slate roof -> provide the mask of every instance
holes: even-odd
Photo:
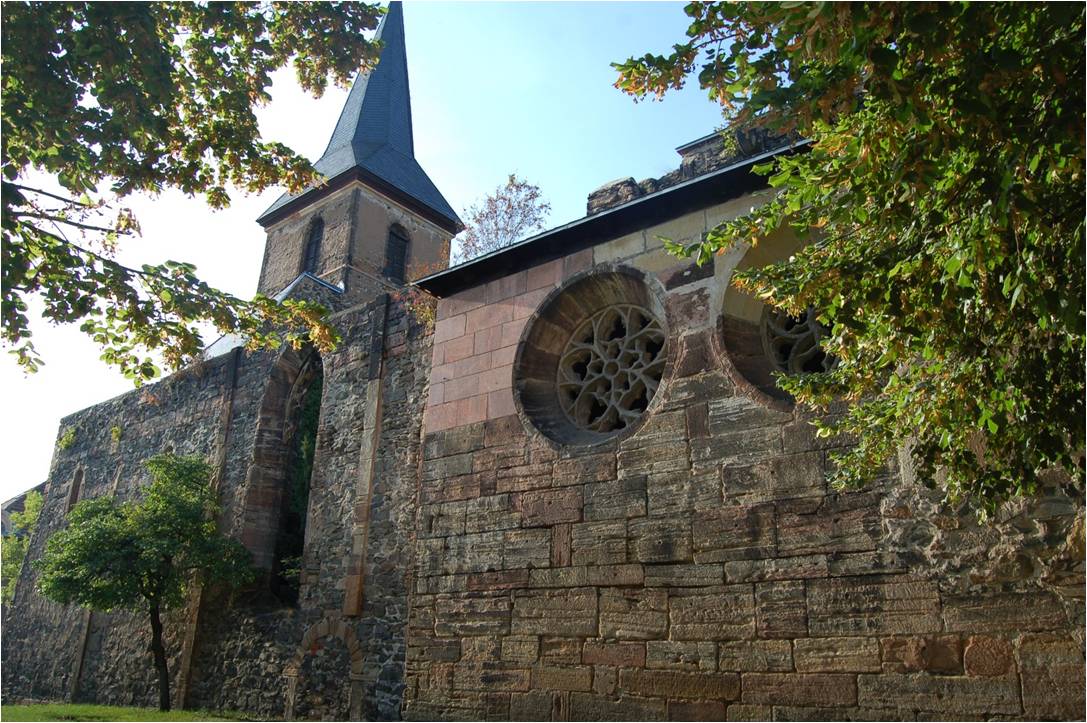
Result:
[[[379,61],[372,71],[357,75],[326,150],[314,166],[328,181],[361,170],[363,178],[374,177],[395,193],[399,193],[436,214],[448,225],[460,226],[460,219],[414,157],[412,123],[402,8],[401,2],[391,1],[375,37],[384,43]],[[319,189],[312,188],[296,196],[284,194],[257,219],[260,223],[269,222],[280,210]]]

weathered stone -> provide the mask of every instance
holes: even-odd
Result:
[[[1024,635],[1018,646],[1019,667],[1022,680],[1022,692],[1024,711],[1029,718],[1038,719],[1048,718],[1065,720],[1082,719],[1085,694],[1085,676],[1083,647],[1075,642],[1059,635]]]
[[[729,465],[724,468],[723,483],[724,496],[727,503],[745,505],[799,497],[820,497],[826,493],[825,476],[821,453],[808,453],[784,456],[751,465]]]
[[[892,577],[883,578],[850,578],[812,581],[808,584],[808,604],[809,626],[812,635],[828,636],[866,633],[885,634],[902,634],[935,632],[940,630],[940,602],[935,586],[928,582]]]
[[[616,458],[613,452],[604,454],[587,455],[557,460],[554,464],[554,482],[555,486],[576,485],[613,480],[616,476]],[[586,497],[587,503],[589,496],[587,492]]]
[[[571,525],[571,561],[573,565],[607,565],[627,562],[627,520],[620,519],[595,522],[588,522]]]
[[[511,668],[502,663],[494,662],[475,662],[471,663],[458,663],[454,665],[453,684],[455,689],[462,690],[491,691],[528,691],[530,682],[530,674],[528,669]]]
[[[725,721],[767,721],[772,719],[772,706],[750,705],[738,703],[731,703],[727,708]]]
[[[446,538],[446,555],[443,565],[443,571],[450,574],[495,571],[503,569],[503,559],[505,544],[505,532],[487,532]]]
[[[667,669],[693,671],[717,671],[717,644],[710,642],[651,641],[646,643],[645,656],[645,667]]]
[[[577,665],[581,663],[581,640],[577,638],[542,637],[540,643],[540,658],[542,663],[553,665]]]
[[[1042,631],[1063,629],[1068,623],[1063,608],[1052,594],[1038,592],[1025,593],[1001,593],[946,598],[943,607],[944,622],[948,631],[975,633],[999,633],[1019,631]]]
[[[531,664],[537,662],[539,649],[539,639],[535,636],[503,636],[501,643],[501,659],[506,662],[517,664]]]
[[[582,662],[591,665],[603,665],[627,667],[644,667],[646,663],[646,645],[641,643],[619,643],[586,641],[582,650]]]
[[[530,691],[523,693],[512,693],[511,698],[510,719],[518,721],[552,721],[553,693],[546,691]]]
[[[614,481],[604,481],[586,485],[584,495],[585,499],[584,516],[586,521],[637,517],[646,515],[646,477],[642,475]]]
[[[467,589],[475,591],[488,591],[519,588],[527,586],[529,579],[529,569],[518,569],[505,571],[484,573],[474,573],[467,576]]]
[[[724,641],[718,644],[719,652],[718,669],[723,672],[729,671],[740,672],[787,672],[793,670],[792,652],[790,642],[786,640],[746,640],[744,641]]]
[[[753,593],[750,585],[727,586],[712,594],[699,594],[670,598],[669,603],[669,615],[671,626],[671,637],[676,640],[730,640],[755,638],[755,613]]]
[[[690,560],[692,555],[690,523],[681,518],[642,518],[629,521],[630,549],[632,559],[642,562],[678,562]]]
[[[724,720],[726,715],[726,704],[719,701],[699,701],[669,700],[668,709],[669,720],[676,721],[703,721]]]
[[[572,589],[523,592],[516,593],[513,601],[512,622],[512,633],[517,634],[557,635],[595,637],[598,631],[597,618],[597,596],[594,590]]]
[[[737,700],[740,695],[740,676],[732,673],[689,673],[659,670],[620,669],[620,689],[633,694],[654,697],[685,698],[723,700]]]
[[[800,672],[877,672],[881,670],[880,648],[877,640],[873,638],[855,637],[837,638],[815,638],[795,640],[793,654],[796,670]]]
[[[663,591],[631,589],[631,590],[608,588],[600,592],[600,635],[607,639],[645,640],[665,638],[668,627],[668,603],[667,594]]]
[[[897,674],[885,673],[880,675],[860,675],[857,680],[858,701],[861,706],[876,708],[892,707],[906,710],[931,711],[945,716],[980,715],[1017,715],[1020,711],[1018,680],[1015,676],[996,678],[938,677],[923,674]]]
[[[856,705],[858,697],[856,678],[849,675],[802,673],[743,673],[742,678],[743,704],[761,704],[779,706],[819,706],[834,707]]]
[[[472,533],[519,528],[521,520],[520,511],[513,508],[511,494],[498,495],[483,497],[467,501],[465,505],[465,522],[464,531]]]
[[[569,566],[572,562],[572,525],[568,524],[561,524],[551,527],[551,563],[553,567],[560,567]]]
[[[437,536],[459,535],[465,533],[465,516],[466,502],[461,501],[427,506],[425,514],[425,523],[430,535]]]
[[[775,580],[822,578],[828,576],[828,563],[825,555],[807,555],[803,556],[726,562],[724,566],[726,581],[731,583],[748,582],[759,582]]]
[[[1014,664],[1013,650],[1011,644],[1003,639],[984,636],[973,636],[967,640],[963,655],[963,663],[966,674],[972,676],[984,676],[988,677],[1004,675],[1012,671]]]
[[[527,586],[536,587],[577,587],[611,585],[619,586],[626,585],[640,585],[644,579],[643,565],[635,564],[624,565],[579,566],[536,570],[532,570]]]
[[[774,505],[767,504],[755,506],[733,506],[699,514],[692,523],[692,536],[694,544],[694,558],[698,563],[754,559],[773,556],[775,545]]]
[[[721,479],[717,469],[702,471],[685,470],[677,472],[655,474],[647,480],[647,513],[653,516],[684,515],[689,517],[693,511],[712,509],[721,505]]]
[[[569,719],[583,721],[650,721],[666,719],[666,704],[664,700],[624,696],[617,699],[591,694],[574,692],[570,694]]]
[[[809,504],[808,499],[778,505],[778,554],[783,555],[806,555],[830,552],[842,553],[874,550],[880,533],[879,495],[868,493],[830,494],[817,506]]]
[[[585,666],[571,667],[539,666],[532,669],[531,683],[533,688],[548,690],[588,691],[592,690],[592,668]]]
[[[528,492],[523,493],[521,499],[521,509],[525,526],[545,526],[565,522],[576,522],[581,519],[582,509],[582,497],[580,488],[562,488],[562,489]]]
[[[681,587],[685,586],[694,587],[701,587],[721,584],[724,580],[723,567],[719,564],[653,564],[645,566],[645,585],[649,587],[664,586]]]
[[[542,568],[550,566],[551,550],[550,552],[551,532],[545,529],[526,529],[522,530],[507,530],[504,534],[504,545],[502,555],[503,567],[510,569],[525,568]]]
[[[757,633],[760,638],[788,638],[805,637],[808,633],[808,618],[805,585],[802,581],[787,581],[783,582],[760,583],[755,586],[755,598],[757,618]]]
[[[962,642],[958,635],[931,635],[929,636],[883,638],[882,643],[883,670],[891,672],[918,672],[923,671],[940,674],[961,674],[963,670],[963,657]]]
[[[507,596],[458,596],[451,598],[439,597],[435,602],[435,631],[438,635],[453,636],[480,635],[509,632],[511,604]]]

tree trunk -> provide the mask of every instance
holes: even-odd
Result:
[[[153,656],[158,678],[159,690],[159,705],[160,711],[167,711],[171,710],[169,675],[166,654],[162,639],[162,626],[158,604],[151,603],[149,608],[152,636],[150,647]]]

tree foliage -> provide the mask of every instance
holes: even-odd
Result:
[[[2,569],[0,573],[2,589],[2,601],[4,605],[10,604],[14,598],[15,588],[31,538],[36,527],[44,499],[39,491],[33,490],[26,495],[22,512],[11,512],[12,534],[4,536],[0,550],[0,558],[2,558]]]
[[[229,205],[228,187],[254,193],[281,184],[296,192],[317,180],[311,165],[287,147],[261,138],[253,108],[269,102],[270,72],[291,62],[303,87],[319,96],[330,78],[344,86],[357,69],[376,61],[378,49],[362,33],[375,27],[381,11],[377,5],[357,3],[5,3],[2,24],[2,184],[2,337],[27,371],[40,365],[32,340],[28,299],[39,297],[47,320],[77,324],[103,348],[103,358],[137,380],[158,374],[149,352],[160,352],[171,367],[179,367],[202,350],[197,323],[210,322],[222,333],[243,333],[256,345],[275,346],[285,339],[297,343],[306,334],[318,347],[329,348],[336,339],[319,306],[303,302],[276,303],[264,296],[245,301],[201,283],[192,265],[173,261],[131,269],[114,260],[118,238],[139,234],[138,220],[119,203],[130,193],[157,193],[168,187],[204,197],[213,209]],[[42,173],[51,183],[37,182]]]
[[[825,345],[841,361],[833,371],[781,380],[799,400],[820,406],[840,397],[852,402],[845,417],[826,423],[822,433],[849,432],[859,443],[838,457],[838,482],[857,485],[874,475],[906,442],[923,477],[943,482],[948,495],[990,510],[1007,497],[1035,492],[1046,469],[1063,468],[1082,490],[1084,423],[1084,9],[1081,3],[691,3],[689,37],[666,56],[651,55],[617,64],[620,88],[638,97],[681,87],[692,73],[739,127],[761,126],[809,139],[808,151],[781,157],[761,169],[779,192],[770,203],[716,229],[702,242],[681,250],[703,260],[738,243],[754,243],[786,223],[814,241],[786,262],[737,274],[736,284],[795,313],[813,305],[832,332]]]
[[[241,586],[253,578],[248,552],[241,544],[218,533],[216,520],[220,510],[210,480],[210,467],[202,458],[161,454],[145,463],[153,479],[137,499],[119,503],[105,496],[79,502],[68,515],[68,526],[54,533],[46,542],[45,553],[33,564],[39,572],[38,590],[49,599],[105,612],[120,610],[148,612],[151,628],[151,649],[159,683],[160,709],[170,710],[168,669],[162,635],[161,613],[182,605],[192,585],[219,583]]]
[[[544,199],[539,187],[510,174],[506,183],[496,189],[466,211],[467,220],[465,230],[456,239],[456,262],[461,263],[519,241],[535,231],[542,230],[551,209],[550,204]]]

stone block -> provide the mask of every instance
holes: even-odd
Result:
[[[616,457],[613,452],[598,454],[579,455],[571,458],[556,460],[554,464],[554,486],[578,485],[613,480],[616,476]]]
[[[752,587],[748,585],[726,586],[711,594],[693,594],[680,597],[672,596],[669,602],[669,614],[672,640],[693,640],[700,641],[754,639],[756,633],[754,600]]]
[[[489,532],[458,536],[446,537],[446,555],[442,572],[449,574],[497,571],[503,569],[503,557],[505,542],[504,532]]]
[[[927,711],[939,714],[944,720],[958,719],[962,716],[1020,715],[1018,678],[1014,676],[999,678],[980,678],[931,676],[927,674],[902,674],[884,673],[879,675],[861,674],[857,679],[859,705],[873,708],[890,707],[911,711]]]
[[[444,536],[465,534],[465,518],[466,502],[458,501],[426,506],[424,510],[424,523],[430,536]]]
[[[491,661],[498,660],[501,656],[501,642],[502,636],[495,635],[466,637],[461,640],[461,661]]]
[[[732,583],[798,579],[824,578],[828,576],[828,563],[826,555],[806,555],[802,556],[732,561],[724,564],[726,581]]]
[[[520,527],[521,519],[521,512],[513,507],[511,494],[500,494],[469,500],[465,503],[465,525],[464,530],[469,533],[503,530]]]
[[[883,666],[883,671],[900,673],[913,672],[923,672],[954,675],[963,673],[963,655],[962,642],[958,634],[884,638],[881,642]]]
[[[772,504],[751,506],[736,505],[699,513],[692,522],[692,535],[694,546],[694,559],[698,562],[719,562],[737,560],[757,559],[774,556],[775,536],[774,508]]]
[[[644,518],[632,520],[628,523],[631,559],[643,562],[677,562],[690,561],[692,554],[690,522],[685,518],[666,517],[664,518]]]
[[[1024,710],[1028,718],[1037,719],[1049,718],[1065,720],[1084,719],[1085,681],[1084,658],[1083,647],[1066,635],[1025,635],[1019,641],[1018,654]]]
[[[581,661],[581,640],[577,638],[565,638],[545,637],[540,640],[540,655],[541,663],[552,665],[579,665]]]
[[[817,507],[809,504],[807,500],[779,503],[778,508],[778,554],[783,555],[806,555],[832,552],[837,553],[867,551],[874,550],[881,533],[881,520],[879,508],[881,495],[877,493],[851,493],[828,495]]]
[[[621,565],[577,566],[536,570],[532,569],[527,586],[536,587],[580,587],[609,585],[613,586],[640,585],[644,582],[644,567],[639,564],[623,564]]]
[[[520,530],[508,530],[504,532],[503,566],[508,569],[529,568],[541,568],[548,567],[550,563],[550,552],[551,532],[546,529],[524,529]]]
[[[741,466],[763,461],[781,454],[782,445],[780,428],[776,427],[764,427],[733,433],[720,433],[708,438],[690,440],[690,459],[692,468],[697,472],[723,465],[730,466]],[[728,504],[745,500],[735,500],[728,496],[726,485],[724,499]]]
[[[535,636],[504,636],[501,641],[501,659],[505,662],[522,665],[534,664],[538,660],[539,646],[539,639]]]
[[[510,719],[517,721],[552,721],[553,694],[545,691],[530,691],[523,693],[512,693],[511,698]]]
[[[585,641],[582,651],[582,662],[591,665],[604,665],[622,667],[644,667],[646,663],[646,645],[641,643],[625,643],[590,641]]]
[[[592,687],[592,668],[587,666],[569,667],[547,666],[539,666],[532,669],[531,684],[533,688],[547,690],[576,691],[590,691]]]
[[[606,565],[627,562],[627,521],[623,519],[575,524],[571,526],[571,561],[573,565]]]
[[[649,668],[711,672],[717,670],[717,644],[712,642],[648,641],[645,650],[645,667]]]
[[[738,464],[726,465],[723,470],[723,491],[726,502],[732,504],[753,504],[769,502],[791,498],[820,497],[826,493],[825,474],[822,452],[807,453],[779,456],[752,464]]]
[[[788,640],[745,640],[743,641],[728,641],[719,643],[718,669],[723,672],[731,671],[740,672],[789,672],[793,670],[792,651]]]
[[[733,673],[692,673],[664,670],[620,669],[619,687],[625,692],[650,697],[703,699],[731,701],[740,698],[740,676]]]
[[[666,720],[666,702],[662,700],[641,698],[632,696],[624,696],[617,699],[593,694],[575,692],[570,694],[569,720],[582,721],[647,721]]]
[[[1013,671],[1015,666],[1014,655],[1011,643],[1004,639],[985,636],[972,636],[966,642],[963,655],[963,662],[965,673],[970,676],[983,676],[988,677],[1001,676]]]
[[[461,656],[460,639],[435,639],[431,638],[416,641],[408,645],[408,655],[412,660],[425,663],[457,662]]]
[[[656,474],[648,479],[647,488],[647,513],[654,516],[668,516],[677,515],[692,516],[696,511],[714,509],[721,505],[721,481],[718,469],[700,471],[683,470],[679,472]]]
[[[564,488],[558,489],[526,492],[521,495],[521,508],[524,526],[545,526],[568,522],[577,522],[581,519],[582,507],[582,496],[580,488]]]
[[[617,689],[618,683],[618,670],[616,667],[604,665],[595,665],[593,671],[593,691],[598,694],[609,696],[614,695]]]
[[[807,602],[804,581],[785,581],[755,584],[755,600],[758,637],[776,639],[806,637],[808,633]]]
[[[553,567],[558,567],[569,566],[572,562],[572,526],[569,524],[561,524],[551,527],[551,563]]]
[[[528,691],[530,684],[530,673],[528,669],[512,668],[503,663],[482,661],[483,662],[458,663],[454,665],[453,680],[453,687],[458,690],[479,691],[497,691],[501,692],[518,691]]]
[[[673,587],[702,587],[722,584],[724,580],[723,568],[721,564],[652,564],[645,567],[645,586],[650,587],[666,586]]]
[[[526,568],[485,573],[472,573],[467,576],[466,590],[483,591],[511,589],[527,587],[529,579],[529,572]]]
[[[739,703],[732,703],[727,708],[725,721],[768,721],[772,719],[772,707],[759,705],[747,705]]]
[[[531,463],[504,468],[496,470],[496,491],[500,493],[511,492],[523,492],[533,490],[538,490],[550,487],[552,479],[552,464],[548,462],[542,463]]]
[[[1063,607],[1053,594],[1042,592],[1010,593],[997,593],[950,597],[944,598],[943,617],[947,631],[971,633],[1000,633],[1033,632],[1066,629],[1068,622]]]
[[[610,481],[587,484],[584,489],[584,517],[586,521],[630,518],[644,516],[646,512],[646,476],[641,475],[614,481]]]
[[[853,706],[857,704],[858,695],[856,678],[852,675],[803,673],[743,673],[742,677],[743,703],[782,706],[821,706],[828,707]]]
[[[935,586],[930,582],[896,576],[876,577],[812,580],[808,585],[808,602],[809,630],[813,636],[845,636],[859,634],[921,634],[937,632],[941,629],[939,597]]]
[[[636,589],[606,588],[600,591],[600,636],[607,639],[636,640],[660,639],[666,637],[668,626],[668,603],[667,594],[663,591]]]
[[[793,656],[796,670],[800,672],[826,673],[849,672],[881,672],[880,646],[876,639],[863,637],[837,637],[835,638],[821,638],[799,639],[794,642]]]
[[[726,712],[726,703],[719,701],[669,700],[668,709],[669,720],[676,721],[720,721],[725,720]]]
[[[505,596],[495,596],[463,595],[454,597],[439,596],[435,601],[435,632],[441,636],[454,636],[461,637],[475,635],[503,634],[509,631],[511,615],[511,606],[509,598]]]
[[[739,430],[745,430],[763,427],[775,427],[792,421],[792,413],[770,408],[743,395],[733,396],[708,400],[709,431],[714,435],[734,433]]]
[[[515,634],[557,635],[595,637],[598,631],[597,616],[597,596],[595,590],[572,589],[568,590],[519,591],[514,594],[511,631]]]

